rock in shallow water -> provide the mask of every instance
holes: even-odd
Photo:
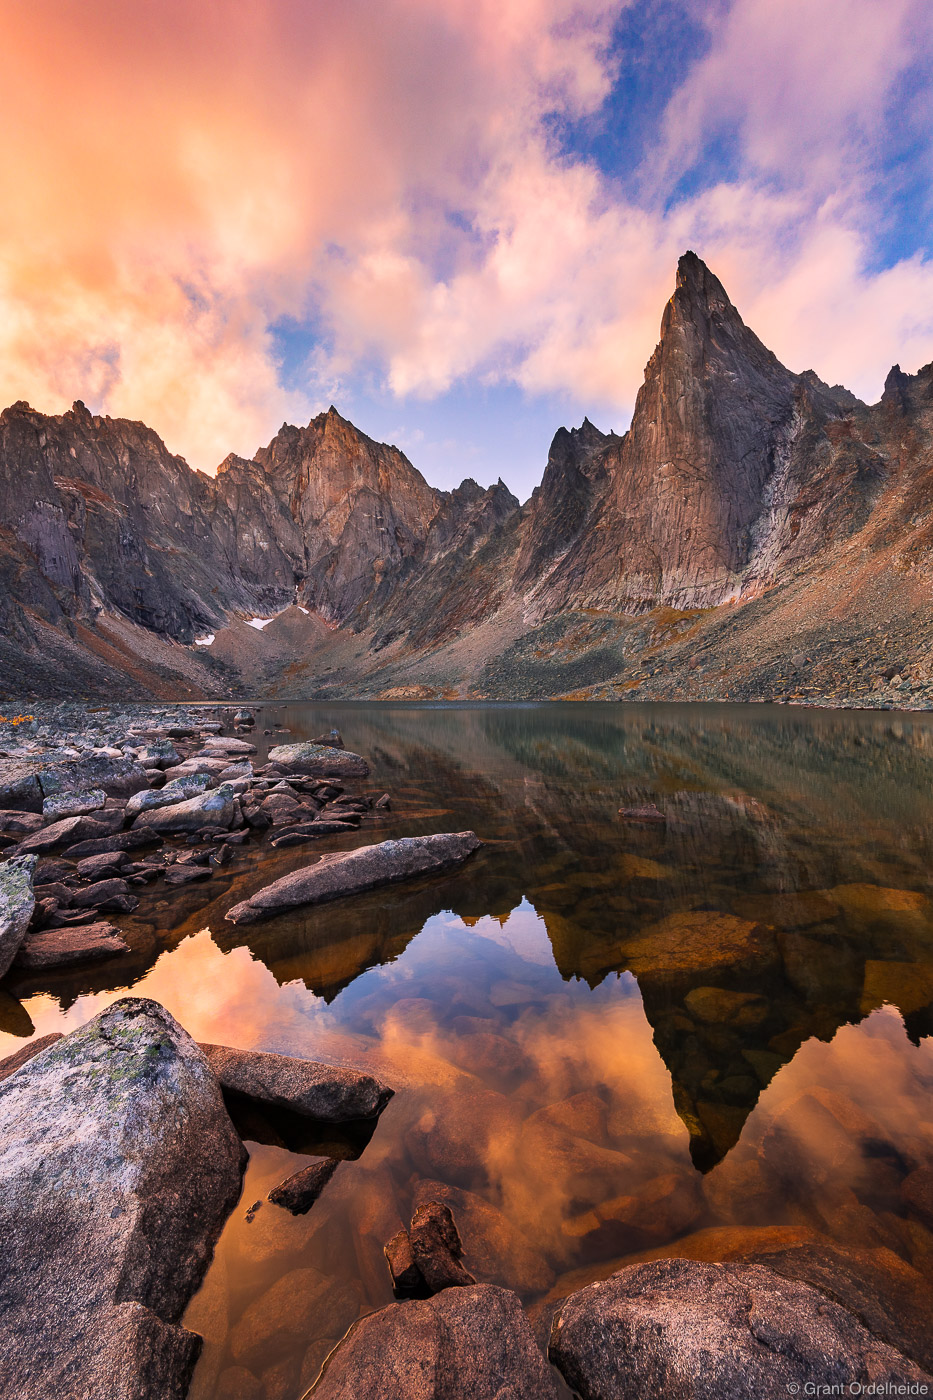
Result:
[[[482,843],[472,831],[391,840],[345,853],[324,856],[314,863],[285,876],[229,910],[225,917],[234,924],[258,922],[288,908],[318,904],[418,876],[443,873],[463,863]]]
[[[17,970],[45,970],[104,960],[128,952],[129,946],[115,927],[104,921],[69,927],[53,929],[27,934],[17,953],[13,966]]]
[[[296,1215],[306,1213],[318,1198],[334,1174],[339,1164],[337,1160],[325,1157],[317,1160],[287,1178],[269,1193],[268,1200],[272,1203],[280,1206]]]
[[[245,1156],[207,1062],[193,1041],[164,1008],[149,1000],[126,998],[26,1063],[0,1085],[0,1218],[5,1257],[0,1286],[0,1375],[16,1378],[16,1400],[48,1400],[49,1396],[102,1400],[183,1400],[199,1348],[199,1338],[177,1324],[188,1300],[199,1283],[224,1220],[237,1199]]]
[[[191,798],[152,810],[143,811],[135,819],[133,830],[145,829],[157,832],[195,832],[207,826],[228,827],[234,818],[234,793],[229,785],[223,784],[216,788]]]
[[[345,1122],[374,1117],[380,1113],[394,1092],[371,1076],[339,1066],[334,1066],[287,1056],[202,1043],[201,1048],[219,1082],[226,1091],[297,1112],[308,1117],[330,1122]]]
[[[460,1262],[464,1249],[450,1207],[434,1199],[418,1207],[411,1221],[409,1240],[413,1260],[430,1291],[435,1294],[449,1287],[461,1287],[475,1284],[476,1280]]]
[[[552,1328],[549,1356],[583,1400],[641,1400],[647,1396],[679,1396],[691,1400],[761,1400],[762,1396],[797,1394],[849,1394],[852,1385],[874,1382],[933,1385],[933,1379],[903,1355],[872,1335],[853,1314],[807,1284],[783,1278],[758,1265],[701,1263],[682,1259],[664,1259],[628,1268],[571,1296],[558,1311]]]
[[[347,750],[311,742],[299,742],[270,748],[268,755],[270,762],[278,764],[290,772],[325,778],[355,778],[368,776],[370,771],[368,763],[361,756]]]
[[[447,1290],[428,1300],[396,1303],[360,1320],[328,1360],[322,1375],[311,1391],[310,1400],[447,1400],[557,1400],[555,1380],[535,1342],[517,1297],[513,1293],[487,1284]]]

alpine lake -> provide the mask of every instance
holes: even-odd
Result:
[[[933,1154],[933,714],[809,710],[779,707],[576,704],[427,706],[275,703],[256,706],[257,732],[278,723],[297,741],[337,727],[347,747],[368,759],[372,776],[348,789],[391,798],[391,810],[368,817],[359,832],[277,851],[251,841],[205,885],[146,891],[135,915],[117,920],[133,952],[102,967],[41,978],[0,1006],[0,1055],[13,1053],[29,1036],[74,1029],[128,990],[160,1000],[197,1040],[335,1061],[372,1072],[396,1091],[378,1121],[341,1130],[243,1108],[236,1121],[251,1154],[242,1194],[184,1323],[205,1337],[191,1400],[298,1400],[314,1382],[324,1359],[355,1319],[393,1301],[383,1246],[428,1199],[451,1205],[472,1274],[518,1291],[540,1333],[549,1301],[653,1252],[714,1259],[810,1238],[868,1252],[909,1292],[911,1279],[933,1283],[933,1217],[917,1206],[908,1180]],[[469,829],[485,844],[460,870],[238,928],[223,919],[231,904],[323,853],[393,837]],[[275,1184],[322,1153],[342,1159],[333,1178],[308,1214],[296,1217],[266,1200]],[[255,738],[260,763],[282,734]]]

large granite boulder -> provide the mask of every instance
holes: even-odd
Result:
[[[250,742],[230,737],[213,736],[205,739],[202,754],[209,757],[215,754],[240,755],[249,755],[257,753],[256,746]]]
[[[150,1000],[127,998],[112,1005],[88,1024],[33,1056],[0,1084],[0,1233],[4,1242],[4,1266],[0,1280],[0,1374],[14,1380],[17,1400],[79,1397],[83,1400],[184,1400],[201,1341],[178,1322],[209,1261],[216,1238],[239,1193],[245,1153],[224,1106],[220,1089],[201,1051],[165,1009]]]
[[[313,1400],[419,1400],[557,1400],[556,1383],[534,1339],[516,1294],[489,1284],[447,1290],[427,1300],[396,1303],[360,1320],[330,1357],[310,1394]]]
[[[549,1354],[573,1390],[585,1400],[642,1400],[646,1396],[676,1396],[691,1400],[759,1400],[763,1395],[856,1394],[856,1386],[873,1383],[933,1385],[933,1379],[898,1351],[869,1332],[855,1315],[806,1283],[782,1277],[759,1265],[706,1263],[683,1259],[663,1259],[630,1267],[569,1297],[553,1321]]]
[[[87,815],[105,807],[106,797],[103,789],[98,788],[77,792],[64,792],[47,797],[43,802],[43,815],[50,823],[67,817]]]
[[[230,785],[222,784],[217,788],[177,803],[140,813],[133,822],[133,830],[146,829],[158,832],[173,832],[196,831],[209,826],[228,827],[233,819],[235,810],[234,803],[235,795]]]
[[[11,859],[0,866],[0,978],[6,974],[19,950],[27,931],[35,906],[33,879],[37,857],[33,855]]]
[[[394,1092],[370,1075],[346,1068],[279,1054],[202,1043],[201,1048],[221,1086],[227,1092],[288,1109],[311,1118],[332,1122],[351,1121],[375,1117],[380,1113]]]
[[[317,862],[290,873],[230,909],[224,918],[236,924],[257,922],[290,908],[323,903],[385,885],[424,875],[442,874],[462,864],[482,843],[472,831],[390,840],[344,853],[324,855]]]
[[[312,742],[299,742],[274,747],[269,750],[269,760],[291,773],[299,773],[322,778],[362,778],[369,775],[370,769],[365,759],[350,751]]]

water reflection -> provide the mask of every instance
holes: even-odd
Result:
[[[454,1207],[474,1275],[516,1288],[530,1304],[648,1252],[672,1249],[715,1258],[755,1241],[770,1249],[822,1239],[875,1251],[913,1306],[932,1316],[933,1206],[922,1194],[933,1151],[931,1028],[933,1021],[933,905],[930,900],[932,727],[928,717],[791,714],[787,711],[569,706],[428,710],[308,706],[276,711],[295,736],[337,726],[375,767],[367,790],[392,793],[393,811],[360,835],[321,844],[335,850],[384,836],[473,827],[486,846],[456,875],[237,930],[222,919],[228,905],[307,859],[306,852],[247,850],[206,888],[158,895],[124,923],[133,959],[57,979],[21,983],[0,1007],[0,1050],[9,1053],[25,1035],[75,1027],[130,986],[165,1003],[197,1038],[326,1058],[367,1067],[398,1089],[369,1143],[303,1141],[284,1122],[242,1124],[253,1145],[245,1192],[187,1320],[208,1339],[193,1391],[195,1397],[298,1397],[350,1320],[392,1299],[381,1247],[425,1198],[443,1197]],[[295,1219],[264,1201],[270,1188],[321,1149],[342,1159],[333,1180],[308,1216]],[[619,812],[649,804],[661,818],[643,823]]]

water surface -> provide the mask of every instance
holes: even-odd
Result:
[[[251,1156],[242,1198],[185,1321],[206,1339],[191,1395],[197,1400],[296,1400],[316,1377],[322,1358],[356,1317],[393,1299],[381,1247],[423,1199],[447,1199],[458,1221],[473,1274],[515,1288],[531,1308],[650,1250],[690,1250],[810,1230],[849,1246],[886,1250],[933,1277],[933,1235],[907,1205],[902,1182],[933,1157],[933,902],[933,716],[794,711],[767,707],[578,705],[427,707],[268,705],[260,717],[305,738],[336,726],[373,767],[361,791],[392,794],[392,812],[366,822],[360,834],[322,841],[312,854],[396,835],[473,828],[486,844],[463,870],[439,880],[384,891],[244,929],[224,923],[229,905],[310,858],[309,849],[246,848],[206,886],[145,893],[137,915],[122,922],[133,954],[87,973],[20,984],[22,1003],[0,1002],[0,1053],[11,1053],[27,1034],[74,1028],[129,988],[162,1001],[198,1039],[324,1058],[370,1069],[398,1090],[373,1132],[318,1131],[283,1117],[242,1116]],[[344,1159],[324,1195],[307,1216],[294,1218],[264,1200],[273,1185],[321,1150]],[[637,821],[619,811],[648,806],[659,818]]]

